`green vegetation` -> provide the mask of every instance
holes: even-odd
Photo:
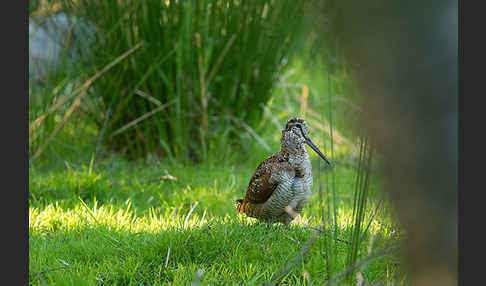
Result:
[[[202,285],[261,285],[266,282],[281,282],[285,285],[356,285],[363,276],[365,282],[400,285],[406,282],[403,266],[398,262],[401,233],[395,223],[392,212],[380,192],[381,181],[378,157],[367,163],[368,146],[356,122],[362,112],[351,78],[336,51],[319,54],[312,50],[319,45],[304,36],[317,32],[294,25],[280,25],[281,21],[289,23],[288,13],[299,13],[294,1],[280,1],[279,8],[269,5],[275,1],[81,1],[62,2],[66,11],[73,11],[98,25],[107,45],[74,69],[63,69],[43,82],[31,86],[29,109],[29,150],[31,154],[29,173],[29,280],[32,285],[189,285],[199,269],[203,271]],[[279,148],[280,130],[290,116],[304,116],[308,122],[313,140],[334,165],[330,169],[311,151],[314,182],[312,197],[301,218],[288,227],[259,223],[236,213],[234,201],[243,197],[248,182],[257,165]],[[297,41],[301,47],[298,54],[291,53]],[[162,22],[172,29],[160,29]]]
[[[107,122],[103,143],[111,149],[124,152],[133,158],[144,156],[149,153],[174,157],[180,160],[202,161],[208,159],[208,153],[220,152],[228,144],[239,145],[241,124],[253,128],[261,121],[263,112],[262,108],[253,108],[267,103],[271,95],[270,91],[277,79],[276,75],[283,68],[283,61],[291,56],[302,26],[301,22],[305,1],[216,1],[212,0],[196,1],[159,1],[80,0],[76,1],[61,1],[65,10],[96,25],[97,31],[85,39],[95,51],[90,57],[86,57],[83,79],[91,86],[91,92],[79,89],[79,97],[87,96],[98,98],[95,115],[101,123],[107,111],[111,109],[112,115]],[[109,68],[102,76],[91,81],[86,79]],[[86,49],[86,45],[72,48]]]
[[[197,269],[204,270],[203,284],[241,284],[258,285],[273,278],[298,254],[300,249],[312,235],[312,228],[321,225],[320,209],[329,202],[325,199],[320,204],[317,191],[300,221],[287,228],[281,225],[265,225],[235,213],[234,199],[241,197],[257,158],[236,164],[220,165],[208,168],[196,166],[180,166],[153,162],[135,163],[116,157],[100,161],[95,168],[90,169],[89,165],[74,165],[45,172],[30,168],[29,228],[30,246],[29,270],[31,283],[36,286],[45,283],[85,285],[101,284],[108,285],[167,285],[188,285]],[[337,235],[338,241],[331,242],[337,250],[336,261],[326,262],[324,255],[324,239],[332,239],[332,230],[326,230],[329,235],[319,235],[302,264],[294,267],[283,284],[308,285],[307,274],[316,286],[326,283],[326,263],[332,263],[337,271],[346,269],[346,254],[352,237],[352,205],[353,172],[352,168],[336,167],[336,176],[339,186],[337,193],[339,220]],[[371,233],[374,237],[373,250],[385,248],[395,249],[396,234],[384,208],[378,211],[370,228],[359,247],[360,252],[366,253]],[[394,275],[402,275],[396,264],[396,253],[392,252],[371,261],[362,273],[368,282],[394,282]],[[178,180],[160,178],[167,175],[163,169]],[[373,212],[367,212],[364,221],[369,222]],[[314,165],[317,161],[317,156],[312,156]],[[326,170],[322,170],[321,178],[325,176]]]

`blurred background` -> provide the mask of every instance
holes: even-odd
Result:
[[[397,245],[398,250],[369,264],[369,271],[352,269],[345,280],[348,285],[455,285],[457,281],[457,1],[372,1],[365,2],[345,0],[266,1],[206,0],[196,1],[38,0],[29,2],[29,196],[30,231],[37,232],[35,214],[55,202],[64,202],[67,209],[75,206],[77,196],[89,202],[117,204],[130,200],[140,216],[156,206],[179,206],[188,211],[195,199],[205,206],[209,217],[233,217],[232,200],[242,196],[252,173],[260,162],[280,147],[280,131],[291,116],[306,118],[314,142],[333,163],[333,168],[325,168],[316,156],[311,155],[315,184],[314,200],[304,217],[314,225],[325,224],[336,239],[339,234],[349,240],[349,246],[342,254],[337,240],[320,244],[320,249],[335,249],[325,258],[337,261],[331,267],[320,259],[316,266],[328,269],[323,273],[314,271],[330,284],[344,271],[369,255],[371,245]],[[150,182],[161,174],[167,177],[160,182],[170,193],[160,194],[160,185],[144,186],[144,193],[131,180]],[[178,191],[185,186],[165,182],[172,176],[195,190]],[[126,191],[120,192],[104,185],[113,182]],[[208,198],[211,185],[219,193]],[[301,277],[289,284],[298,284],[307,280]],[[223,186],[216,188],[217,178]]]

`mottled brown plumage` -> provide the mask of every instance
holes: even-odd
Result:
[[[286,169],[291,170],[291,167],[288,161],[288,156],[279,152],[277,152],[262,162],[257,168],[255,172],[250,180],[247,191],[244,200],[254,203],[264,203],[274,191],[278,184],[277,182],[271,182],[270,180],[272,172],[272,169]]]
[[[308,199],[312,185],[311,165],[308,156],[304,143],[306,143],[310,146],[327,162],[327,160],[312,142],[309,137],[307,125],[303,119],[293,118],[288,121],[284,130],[282,130],[281,145],[281,150],[273,154],[259,165],[251,178],[247,188],[245,196],[242,200],[238,200],[237,211],[260,220],[270,222],[281,222],[288,225],[294,218],[293,214],[298,213],[302,210]],[[286,207],[290,207],[293,212],[286,211]]]

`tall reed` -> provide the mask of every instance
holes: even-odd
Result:
[[[347,259],[347,265],[349,267],[356,263],[360,246],[365,234],[364,232],[367,231],[367,227],[364,226],[365,212],[367,202],[369,194],[369,185],[371,165],[372,155],[372,149],[369,143],[369,138],[363,137],[360,143],[360,149],[358,162],[358,166],[356,172],[356,180],[353,198],[353,221],[351,239],[351,243],[349,247]],[[353,278],[352,276],[353,272],[350,272],[347,276],[348,282],[351,283]]]
[[[196,161],[207,159],[212,152],[221,155],[220,151],[241,141],[241,133],[247,133],[241,127],[242,123],[252,128],[262,119],[263,110],[260,105],[266,103],[285,58],[291,56],[304,18],[302,12],[306,1],[248,1],[224,0],[172,1],[148,0],[144,1],[94,0],[63,1],[65,9],[94,23],[99,31],[95,38],[89,39],[95,48],[94,59],[90,62],[91,72],[98,70],[117,57],[138,44],[143,46],[93,84],[95,92],[103,101],[102,111],[110,108],[114,111],[107,125],[104,142],[112,149],[125,151],[133,157],[139,157],[151,153]]]

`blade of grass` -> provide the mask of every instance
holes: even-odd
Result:
[[[112,137],[119,134],[136,125],[140,122],[146,119],[154,114],[163,110],[169,106],[175,103],[175,100],[172,100],[172,101],[158,107],[146,113],[134,120],[113,132],[110,136],[111,137]]]
[[[235,35],[234,33],[225,46],[223,50],[216,61],[215,65],[214,66],[208,76],[207,80],[207,84],[209,85],[218,70],[221,63],[233,44],[236,39],[236,33]]]
[[[270,146],[265,142],[263,138],[256,133],[251,127],[242,120],[239,119],[232,116],[228,115],[230,119],[234,121],[236,123],[241,126],[253,137],[268,151],[270,152],[271,150]]]
[[[283,269],[277,274],[275,276],[270,282],[263,285],[278,285],[278,284],[293,268],[301,263],[305,255],[306,255],[313,245],[315,241],[318,237],[319,231],[315,230],[314,229],[311,237],[303,246],[295,257],[285,265]]]
[[[102,129],[99,136],[98,137],[94,155],[93,158],[93,166],[94,166],[96,162],[96,158],[98,153],[101,146],[101,141],[104,135],[108,121],[111,115],[112,111],[111,107],[110,109],[109,107],[105,115],[105,118]]]
[[[371,254],[350,266],[346,269],[337,275],[332,279],[330,279],[328,283],[325,284],[325,286],[330,286],[332,285],[354,270],[361,266],[363,264],[368,262],[373,259],[384,255],[393,252],[393,249],[388,249],[384,248],[372,254]],[[348,285],[350,284],[345,284]]]
[[[77,107],[80,105],[82,99],[86,94],[89,87],[92,83],[117,64],[131,54],[142,46],[144,42],[141,42],[120,56],[90,78],[80,87],[81,91],[73,103],[66,112],[63,118],[51,134],[46,140],[43,145],[42,144],[32,158],[34,160],[39,157],[52,140],[61,129]]]
[[[369,146],[369,141],[367,137],[364,137],[361,141],[360,160],[358,164],[356,187],[355,191],[353,207],[353,221],[352,242],[348,252],[347,264],[352,265],[357,259],[360,245],[365,234],[362,230],[363,225],[368,194],[370,173],[371,166],[372,150]],[[351,272],[347,274],[347,282],[351,284],[353,277],[353,273]]]
[[[141,42],[123,54],[99,71],[97,73],[87,80],[80,86],[73,91],[70,95],[66,96],[59,100],[44,113],[39,116],[29,127],[29,133],[39,126],[42,122],[48,115],[56,110],[70,99],[80,92],[81,94],[89,88],[94,81],[95,81],[105,73],[129,55],[131,54],[143,45],[143,42]]]

